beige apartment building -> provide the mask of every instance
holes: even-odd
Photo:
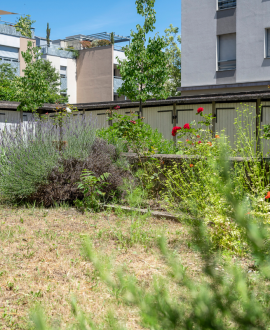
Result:
[[[49,46],[45,37],[37,37],[32,31],[32,39],[28,39],[16,31],[15,24],[1,19],[1,15],[12,15],[12,13],[0,10],[0,64],[7,63],[16,69],[18,75],[23,75],[23,70],[25,67],[21,53],[27,49],[27,44],[29,40],[41,48],[41,57],[50,61],[60,74],[61,78],[61,88],[62,94],[68,94],[70,103],[106,102],[125,99],[124,97],[118,98],[117,89],[121,86],[122,82],[117,65],[117,58],[124,59],[125,57],[122,47],[117,45],[121,43],[124,45],[130,41],[130,37],[123,37],[114,34],[114,44],[111,44],[111,34],[106,32],[89,35],[77,35],[64,38],[66,39],[51,40]],[[82,46],[84,41],[88,42],[89,49]],[[100,40],[106,45],[100,47]]]

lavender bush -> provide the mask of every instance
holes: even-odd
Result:
[[[96,129],[91,120],[90,121],[81,116],[77,116],[66,120],[62,128],[61,139],[60,136],[60,128],[55,125],[52,121],[45,121],[37,119],[26,123],[13,125],[0,130],[0,150],[1,154],[0,161],[0,189],[2,197],[9,200],[22,200],[36,192],[39,186],[46,183],[47,178],[53,169],[57,168],[61,171],[60,160],[73,158],[83,160],[88,157],[92,146],[94,142]],[[60,140],[63,141],[64,148],[58,148],[61,144]]]

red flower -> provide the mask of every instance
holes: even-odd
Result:
[[[183,128],[186,129],[190,129],[190,125],[187,123],[186,123]]]
[[[119,107],[118,105],[113,108],[116,110],[120,109],[120,105]]]
[[[172,132],[172,136],[176,136],[178,130],[181,130],[181,127],[176,127],[178,126],[174,127],[173,126]]]
[[[130,123],[135,124],[136,124],[136,121],[132,120],[131,119]]]
[[[201,144],[203,142],[199,141],[198,140],[198,144]]]
[[[47,111],[46,115],[50,114],[48,113]]]
[[[190,164],[190,167],[194,167],[194,165],[192,164]]]
[[[197,109],[197,113],[200,113],[204,111],[204,108],[201,107]]]
[[[270,199],[270,193],[269,191],[265,197],[265,199]]]

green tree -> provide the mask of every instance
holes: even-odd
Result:
[[[17,110],[32,111],[34,112],[45,103],[65,102],[67,100],[62,96],[60,94],[60,75],[52,65],[50,62],[41,58],[40,48],[33,46],[32,42],[28,42],[28,46],[26,52],[22,52],[22,56],[26,64],[26,68],[24,70],[24,76],[19,79],[18,89],[16,97],[17,101],[21,103]]]
[[[154,9],[155,0],[136,0],[137,11],[139,15],[143,16],[145,20],[143,26],[139,25],[136,26],[137,32],[131,31],[132,42],[129,47],[125,47],[125,54],[126,58],[122,61],[118,59],[119,67],[123,82],[122,86],[117,90],[118,96],[124,95],[133,101],[140,101],[140,114],[142,114],[142,103],[151,98],[155,98],[159,99],[168,97],[168,92],[164,89],[164,85],[168,79],[168,57],[167,53],[163,51],[167,44],[165,38],[161,37],[157,35],[153,38],[146,39],[147,33],[155,31],[156,13]]]
[[[49,28],[49,23],[47,23],[46,35],[47,45],[49,48],[50,44],[50,40],[51,28]]]
[[[30,39],[32,38],[32,29],[31,31],[32,25],[37,21],[32,21],[30,15],[23,15],[25,16],[21,16],[16,23],[15,27],[16,29],[16,31],[20,32],[22,35]]]
[[[110,37],[111,41],[112,46],[115,42],[114,37],[114,32],[112,32]]]
[[[11,67],[3,66],[2,64],[2,71],[0,67],[0,100],[21,102],[17,110],[24,111],[32,111],[34,112],[45,103],[67,103],[67,97],[62,96],[60,92],[60,75],[52,65],[50,61],[42,59],[39,47],[34,47],[30,40],[26,52],[21,52],[26,65],[23,77],[17,77]]]
[[[12,68],[10,64],[5,63],[0,65],[0,100],[8,100],[13,101],[15,96],[15,90],[16,73],[16,69]]]
[[[165,38],[168,45],[165,52],[168,56],[169,78],[165,85],[165,87],[168,92],[170,96],[174,96],[181,95],[181,92],[177,92],[177,88],[181,86],[181,52],[180,48],[181,40],[181,36],[177,33],[179,33],[179,27],[174,27],[171,23],[169,28],[165,30],[165,34],[166,34]]]

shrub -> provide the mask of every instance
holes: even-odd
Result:
[[[121,143],[123,146],[125,152],[135,152],[139,154],[153,154],[158,153],[167,154],[171,154],[176,152],[173,141],[169,141],[164,139],[161,133],[158,132],[158,130],[153,130],[150,125],[144,123],[142,119],[137,117],[137,115],[131,112],[131,115],[121,115],[116,112],[112,112],[112,117],[108,119],[115,121],[111,124],[113,125],[105,129],[98,130],[97,134],[101,137],[105,139],[110,143],[115,144]]]
[[[79,184],[82,172],[85,170],[91,171],[98,178],[106,173],[110,173],[106,181],[108,183],[101,187],[103,201],[107,201],[115,197],[120,197],[122,193],[121,188],[123,184],[123,179],[127,178],[131,179],[131,175],[127,169],[116,163],[120,161],[120,156],[115,146],[109,144],[105,141],[101,139],[96,139],[90,149],[87,158],[80,159],[76,158],[59,159],[58,164],[51,170],[43,184],[39,185],[37,190],[32,195],[28,196],[27,201],[34,202],[34,201],[47,207],[52,206],[56,203],[65,202],[72,204],[77,200],[81,200],[85,197],[83,191],[79,188]]]
[[[60,170],[63,162],[69,159],[85,160],[89,155],[95,139],[95,128],[91,121],[85,121],[83,117],[78,116],[71,119],[67,119],[62,131],[64,141],[67,146],[62,152],[57,146],[60,142],[60,133],[58,127],[51,121],[43,121],[38,119],[22,124],[14,124],[10,129],[7,125],[4,130],[0,131],[0,146],[1,150],[0,167],[0,189],[2,197],[13,201],[17,201],[25,199],[37,192],[39,186],[47,182],[48,176],[54,171]]]

